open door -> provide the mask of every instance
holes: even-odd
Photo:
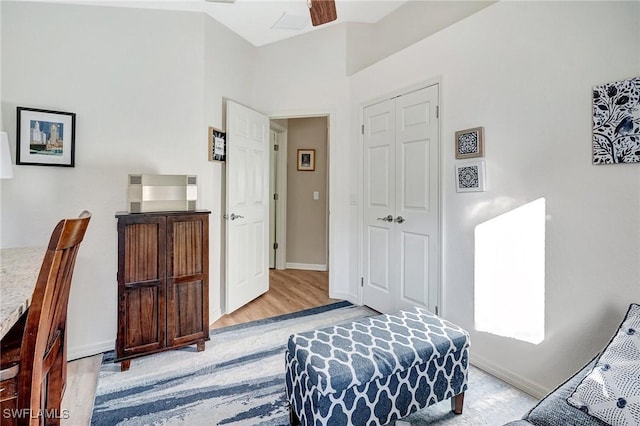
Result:
[[[269,119],[264,115],[231,101],[227,101],[227,115],[226,204],[226,314],[230,313],[269,290],[269,247],[269,128]]]

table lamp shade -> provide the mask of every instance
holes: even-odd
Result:
[[[13,177],[11,157],[9,146],[9,140],[7,132],[0,132],[0,179],[11,178]]]

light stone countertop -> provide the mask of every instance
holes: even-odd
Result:
[[[22,247],[20,248],[12,248],[0,249],[0,337],[4,336],[28,308],[42,263],[46,249],[45,247]]]

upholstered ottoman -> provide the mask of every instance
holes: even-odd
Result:
[[[289,338],[286,353],[286,388],[292,424],[341,426],[350,425],[381,425],[405,416],[424,407],[451,397],[452,409],[457,415],[462,412],[464,392],[467,388],[469,336],[465,330],[421,308],[414,308],[394,314],[370,317],[350,323],[292,335]]]

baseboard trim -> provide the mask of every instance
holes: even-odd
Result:
[[[223,311],[219,308],[217,308],[212,312],[210,312],[209,317],[209,322],[210,322],[209,326],[211,327],[212,323],[213,324],[224,315],[222,312]]]
[[[109,351],[114,350],[115,346],[115,342],[111,340],[77,347],[72,347],[68,348],[68,352],[67,357],[68,361],[79,359]]]
[[[535,398],[540,399],[546,395],[550,390],[509,370],[503,368],[485,358],[474,354],[470,354],[470,363],[482,370],[521,390]]]
[[[326,264],[317,264],[295,263],[286,263],[286,268],[289,269],[309,270],[314,271],[327,271],[328,269]]]
[[[359,305],[359,303],[357,303],[357,298],[352,295],[348,293],[338,292],[330,292],[329,297],[333,299],[337,299],[349,301],[351,303],[355,305]]]

